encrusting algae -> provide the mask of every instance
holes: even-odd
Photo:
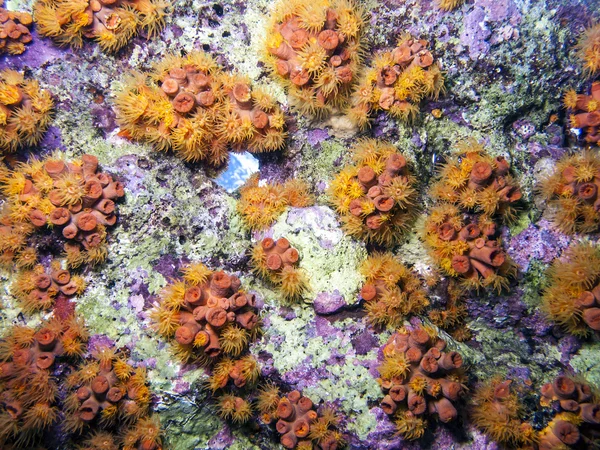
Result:
[[[418,115],[420,102],[427,98],[436,100],[444,90],[444,82],[442,74],[429,49],[427,41],[415,39],[408,34],[401,37],[398,42],[397,47],[393,50],[376,55],[371,66],[362,76],[352,95],[351,106],[348,111],[349,116],[359,127],[363,128],[367,126],[372,115],[379,111],[385,111],[394,117],[407,122],[414,120]]]
[[[274,79],[280,82],[287,90],[292,106],[303,114],[322,115],[345,105],[353,85],[356,81],[363,54],[361,39],[365,20],[362,11],[350,0],[284,0],[277,3],[268,26],[263,58]]]
[[[248,150],[253,153],[268,152],[280,149],[285,143],[285,117],[275,100],[263,90],[252,86],[248,78],[223,72],[209,55],[199,52],[193,52],[184,57],[168,56],[157,64],[150,76],[136,72],[126,80],[124,88],[116,93],[115,104],[117,118],[122,134],[133,139],[150,143],[158,151],[172,150],[185,161],[196,162],[201,161],[218,168],[228,161],[228,150],[241,151]]]

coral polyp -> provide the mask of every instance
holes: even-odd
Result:
[[[0,34],[0,54],[18,55],[23,53],[26,49],[26,45],[31,43],[33,38],[31,34],[30,29],[33,20],[31,15],[26,12],[10,11],[4,8],[0,7],[0,30],[3,30]]]
[[[21,148],[38,144],[49,126],[52,115],[54,103],[48,91],[40,89],[39,84],[36,80],[26,79],[22,73],[7,69],[0,72],[0,154],[13,152]]]
[[[143,30],[149,38],[157,36],[165,24],[165,18],[169,4],[166,0],[87,0],[80,1],[68,0],[37,0],[34,6],[34,17],[39,33],[44,36],[50,37],[59,45],[68,45],[74,47],[82,47],[85,38],[95,39],[103,50],[109,52],[117,52],[126,45]]]
[[[237,204],[237,211],[242,217],[244,223],[250,230],[262,230],[272,225],[283,212],[289,207],[304,207],[312,205],[314,201],[307,184],[301,180],[292,179],[282,183],[267,183],[259,182],[259,174],[250,177],[240,189],[240,199]]]
[[[594,82],[591,86],[589,95],[579,94],[574,90],[571,89],[566,91],[563,98],[563,106],[568,109],[569,117],[569,123],[571,127],[580,130],[579,138],[590,144],[597,144],[600,140],[600,82]]]
[[[123,89],[117,92],[115,102],[118,122],[124,134],[134,139],[150,143],[157,151],[167,151],[171,149],[182,159],[192,162],[202,161],[214,167],[221,167],[227,162],[229,148],[240,152],[246,149],[255,153],[273,151],[282,148],[286,136],[284,114],[269,94],[258,88],[252,87],[250,81],[240,76],[224,73],[210,56],[200,52],[193,52],[184,57],[169,56],[156,65],[151,76],[138,73],[131,76],[126,80]]]
[[[414,39],[411,35],[404,35],[399,40],[395,50],[381,53],[375,56],[371,66],[361,78],[352,95],[351,106],[348,111],[349,117],[361,128],[368,126],[371,116],[378,111],[385,111],[395,118],[408,122],[413,120],[418,116],[420,103],[426,98],[437,99],[444,89],[444,83],[443,76],[428,47],[427,41]]]
[[[254,247],[251,252],[251,264],[254,272],[273,283],[286,300],[294,301],[302,296],[308,288],[308,281],[306,276],[302,269],[298,268],[298,264],[300,255],[297,249],[291,246],[289,241],[285,238],[281,238],[277,240],[270,238],[265,238]]]
[[[414,176],[410,173],[406,159],[392,144],[374,139],[362,139],[352,149],[354,164],[344,168],[330,184],[329,199],[340,216],[343,229],[350,235],[368,242],[388,246],[398,242],[412,222],[417,212],[415,182]]]
[[[541,180],[538,187],[539,192],[548,202],[550,218],[554,226],[564,233],[572,234],[577,232],[582,233],[594,233],[600,226],[600,199],[598,190],[600,189],[600,156],[597,150],[587,150],[573,155],[566,155],[558,161],[552,173]]]
[[[509,279],[516,275],[516,266],[503,249],[500,240],[497,236],[498,232],[496,222],[486,216],[470,216],[462,214],[457,206],[446,203],[433,207],[426,222],[423,238],[434,260],[446,274],[460,279],[462,285],[467,289],[486,287],[490,287],[499,292],[508,287]]]
[[[580,37],[577,44],[577,55],[583,65],[584,70],[591,78],[600,72],[600,23],[597,23],[585,29],[585,30]]]
[[[250,336],[256,334],[259,322],[255,305],[255,296],[242,290],[239,278],[221,271],[213,272],[200,262],[183,268],[183,279],[175,281],[164,289],[158,304],[152,312],[152,318],[157,331],[165,337],[174,340],[177,356],[184,362],[190,361],[211,362],[224,353],[238,355],[247,346]],[[238,329],[239,333],[228,331],[231,326]],[[201,277],[193,275],[201,273]],[[231,342],[227,337],[236,341]],[[240,342],[240,333],[243,337]]]
[[[401,263],[390,253],[375,253],[366,259],[360,267],[360,272],[365,278],[365,283],[360,292],[361,296],[365,301],[365,306],[368,321],[375,326],[394,328],[400,327],[409,316],[421,314],[429,302],[417,276]]]
[[[585,337],[596,331],[600,331],[600,250],[596,245],[586,242],[579,242],[568,248],[560,258],[555,260],[548,272],[549,282],[542,297],[544,310],[549,319],[561,326],[566,332],[578,336]]]
[[[458,413],[456,406],[466,391],[463,383],[465,379],[462,368],[464,358],[456,351],[444,351],[446,342],[434,335],[433,331],[422,327],[417,327],[410,331],[401,330],[393,334],[383,348],[384,359],[378,369],[380,376],[378,380],[385,394],[380,406],[385,413],[394,417],[398,433],[408,440],[420,439],[426,430],[428,417],[436,417],[441,423],[448,423],[456,419]]]
[[[522,196],[520,188],[510,173],[510,165],[502,156],[494,157],[490,156],[480,144],[473,140],[468,140],[458,145],[457,155],[453,156],[440,169],[437,180],[430,190],[430,195],[435,199],[459,205],[463,210],[479,212],[489,217],[498,216],[508,220],[514,219],[516,214],[516,206]]]
[[[302,113],[312,115],[320,115],[344,105],[348,98],[352,86],[356,81],[362,57],[361,38],[364,22],[362,11],[350,0],[293,0],[279,2],[272,13],[270,23],[267,28],[264,59],[273,77],[284,85],[288,92],[291,104]]]

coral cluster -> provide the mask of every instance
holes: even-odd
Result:
[[[264,423],[269,424],[275,422],[276,431],[281,435],[280,442],[286,449],[296,449],[335,450],[343,446],[343,437],[337,428],[339,424],[339,419],[331,408],[323,407],[318,412],[312,401],[297,390],[292,391],[284,396],[279,396],[277,389],[271,386],[270,388],[263,390],[259,396],[258,408],[261,413],[261,418]]]
[[[40,89],[39,84],[36,80],[27,80],[22,73],[7,69],[0,72],[0,154],[4,153],[13,152],[21,148],[37,144],[42,138],[50,123],[52,111],[54,104],[49,92],[45,90]]]
[[[152,318],[159,333],[165,337],[174,339],[178,357],[183,361],[213,362],[221,354],[237,356],[246,348],[252,336],[257,333],[259,320],[255,303],[255,295],[242,291],[239,278],[221,271],[213,272],[201,263],[195,263],[182,268],[183,278],[168,285],[161,294],[160,302],[152,312]]]
[[[412,440],[421,438],[427,427],[427,417],[436,415],[441,422],[446,423],[453,421],[457,416],[456,405],[465,392],[463,370],[462,372],[463,357],[456,351],[444,351],[447,343],[439,338],[431,331],[420,326],[411,331],[401,330],[393,334],[383,348],[384,360],[378,368],[380,375],[379,382],[386,395],[380,404],[383,411],[394,417],[398,433],[406,439]]]
[[[600,330],[600,248],[590,243],[582,242],[575,244],[568,248],[560,259],[556,259],[548,272],[549,282],[542,297],[543,307],[549,319],[558,324],[568,333],[583,337]]]
[[[579,129],[581,133],[579,137],[589,144],[597,144],[600,140],[600,82],[594,82],[591,87],[589,95],[579,94],[574,90],[567,90],[563,98],[563,105],[568,109],[569,115],[569,123],[571,127]],[[600,42],[599,44],[599,54],[600,52]]]
[[[37,0],[34,6],[34,17],[38,31],[41,35],[50,37],[60,45],[69,45],[75,47],[82,47],[85,38],[96,40],[102,49],[109,52],[116,52],[130,42],[140,31],[144,30],[149,38],[158,34],[165,24],[165,17],[169,2],[161,0]]]
[[[466,0],[437,0],[436,5],[441,9],[447,11],[451,11],[457,8],[462,5],[465,1]]]
[[[352,95],[351,107],[348,112],[349,116],[358,126],[363,127],[368,126],[371,114],[380,111],[386,111],[393,117],[406,121],[411,121],[418,115],[420,102],[426,98],[437,99],[439,95],[444,89],[444,82],[442,74],[429,49],[427,41],[414,39],[411,35],[403,35],[394,50],[382,53],[375,57],[371,67],[364,73]]]
[[[508,287],[509,279],[516,274],[516,266],[502,248],[500,240],[496,237],[497,233],[497,225],[491,218],[484,216],[474,217],[461,214],[459,208],[451,204],[445,203],[433,208],[426,222],[424,240],[430,251],[431,256],[446,274],[460,279],[463,286],[467,289],[485,287],[490,286],[498,291]]]
[[[300,255],[297,249],[291,246],[289,241],[285,238],[280,238],[276,241],[268,237],[259,242],[252,250],[251,255],[251,263],[253,271],[258,275],[274,284],[286,300],[294,300],[299,298],[307,289],[308,285],[308,281],[303,271],[297,267]]]
[[[597,23],[587,28],[580,37],[577,44],[577,50],[578,56],[582,63],[585,71],[592,77],[596,75],[600,70],[600,23]]]
[[[390,143],[373,139],[362,139],[352,148],[354,164],[344,168],[331,183],[329,190],[329,197],[340,216],[343,229],[352,236],[377,244],[388,246],[398,241],[416,215],[416,199],[415,180],[409,171],[405,157]]]
[[[244,223],[250,230],[261,230],[266,228],[273,224],[282,213],[289,207],[306,207],[312,205],[314,201],[307,184],[301,180],[291,179],[282,184],[280,183],[265,183],[259,182],[259,175],[257,174],[249,178],[245,184],[239,189],[240,193],[240,199],[237,204],[237,211],[242,217]]]
[[[169,56],[155,66],[152,75],[134,74],[125,84],[124,88],[117,93],[115,101],[118,122],[124,134],[134,139],[150,143],[159,151],[173,150],[178,156],[187,161],[203,161],[215,167],[221,167],[228,159],[228,149],[232,148],[239,151],[266,152],[279,149],[283,146],[286,134],[284,115],[275,101],[263,90],[252,87],[248,79],[224,73],[210,56],[200,52],[192,52],[185,57]]]
[[[273,76],[285,86],[291,98],[292,105],[302,113],[313,114],[320,114],[342,106],[346,101],[352,86],[356,81],[362,57],[361,38],[364,19],[361,12],[351,0],[283,0],[278,3],[271,16],[271,22],[267,29],[264,59]]]
[[[578,382],[564,375],[560,375],[551,382],[544,385],[541,390],[541,397],[540,402],[542,406],[553,406],[557,413],[547,427],[539,433],[538,445],[540,450],[583,448],[589,448],[600,436],[600,405],[597,393],[592,391],[591,387],[587,384]]]
[[[489,217],[500,216],[509,220],[515,217],[515,204],[521,199],[522,195],[519,187],[510,174],[510,164],[501,156],[494,158],[487,154],[482,146],[475,141],[470,140],[458,145],[458,154],[449,159],[441,168],[437,180],[430,190],[430,194],[434,199],[451,203],[460,206],[462,210],[479,212]]]
[[[77,275],[73,275],[70,271],[62,268],[60,261],[55,260],[50,263],[49,274],[41,264],[36,265],[33,269],[22,271],[17,275],[16,279],[11,288],[11,293],[17,298],[23,311],[27,313],[44,309],[49,309],[56,300],[62,297],[66,299],[70,298],[76,295],[80,295],[85,291],[86,284],[82,277]]]
[[[367,258],[362,264],[359,270],[365,278],[365,283],[360,292],[361,297],[366,301],[365,306],[368,321],[375,326],[395,328],[400,327],[408,316],[421,314],[429,302],[417,276],[401,263],[390,253],[375,253]]]
[[[31,448],[44,432],[59,419],[59,409],[57,405],[59,388],[57,380],[53,376],[52,370],[57,360],[69,357],[77,357],[83,355],[87,333],[84,326],[77,318],[71,317],[65,320],[53,319],[43,324],[37,329],[20,326],[14,326],[7,336],[0,342],[0,413],[0,446],[4,448],[12,443],[18,447]]]
[[[8,197],[0,218],[0,234],[3,238],[0,248],[2,263],[7,266],[15,262],[19,265],[23,258],[35,260],[35,253],[27,244],[36,229],[52,228],[59,231],[66,240],[64,248],[67,264],[75,269],[85,263],[93,265],[104,261],[107,256],[106,228],[115,225],[117,218],[115,207],[115,202],[124,195],[123,185],[108,174],[98,170],[98,159],[91,155],[83,155],[80,160],[69,162],[60,159],[50,158],[43,160],[32,159],[29,163],[19,163],[14,170],[5,170],[0,173],[0,190]]]
[[[552,173],[540,181],[539,188],[540,193],[548,202],[550,218],[554,225],[564,233],[572,234],[576,232],[585,233],[594,233],[600,226],[600,199],[599,195],[600,183],[600,156],[597,150],[587,150],[573,155],[566,155],[558,161]]]
[[[18,55],[23,53],[26,49],[25,45],[30,43],[33,39],[29,29],[32,23],[32,16],[26,12],[11,11],[0,7],[0,54],[6,53],[12,55]]]
[[[511,389],[512,380],[502,380],[498,378],[494,378],[475,389],[472,399],[473,403],[470,418],[476,426],[495,441],[511,448],[526,448],[536,441],[536,434],[531,425],[523,421],[524,409],[518,394]]]

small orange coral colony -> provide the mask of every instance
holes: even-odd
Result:
[[[524,409],[518,395],[511,388],[512,380],[502,380],[498,378],[494,378],[475,389],[472,398],[473,403],[470,417],[474,424],[493,440],[505,445],[510,448],[528,448],[536,439],[536,433],[530,424],[522,421]]]
[[[417,327],[411,331],[401,330],[393,334],[383,348],[384,360],[378,368],[381,377],[377,380],[386,394],[381,403],[381,407],[385,413],[394,416],[398,433],[406,439],[412,440],[421,438],[427,427],[427,417],[436,415],[441,422],[446,423],[453,421],[457,416],[456,404],[464,394],[462,366],[464,358],[456,351],[444,351],[446,343],[429,330],[422,327]]]
[[[200,52],[193,52],[185,57],[169,56],[156,65],[150,78],[142,74],[136,74],[127,81],[124,88],[116,94],[115,102],[118,122],[124,133],[132,138],[150,143],[159,151],[173,150],[178,156],[187,161],[203,161],[218,168],[228,161],[228,148],[238,151],[265,152],[281,149],[285,140],[285,117],[276,102],[265,92],[252,86],[245,77],[223,73],[210,56]]]
[[[555,227],[565,233],[572,234],[576,232],[585,233],[594,233],[600,226],[600,199],[599,195],[600,183],[600,156],[597,150],[587,150],[570,156],[566,155],[557,162],[552,174],[540,181],[539,190],[542,196],[547,200],[550,211],[550,217]]]
[[[259,175],[257,174],[250,177],[247,181],[240,189],[240,199],[237,204],[237,211],[242,217],[244,223],[250,230],[262,230],[272,225],[283,212],[289,207],[306,207],[314,204],[314,197],[310,194],[308,185],[304,181],[293,179],[289,180],[284,183],[265,183],[259,182]]]
[[[81,433],[86,430],[107,429],[125,424],[133,424],[139,419],[148,415],[151,397],[145,368],[141,367],[135,369],[126,362],[126,358],[111,347],[104,345],[99,345],[91,351],[92,358],[81,365],[77,371],[71,374],[67,380],[69,392],[65,401],[65,420],[63,426],[69,432]]]
[[[597,144],[600,140],[600,82],[594,82],[591,87],[589,95],[577,94],[575,90],[567,90],[564,95],[563,100],[563,104],[569,111],[569,123],[572,128],[581,129],[581,137],[586,142],[593,144]]]
[[[468,211],[478,211],[489,217],[497,215],[510,220],[515,217],[515,204],[520,200],[522,196],[519,186],[510,174],[510,164],[501,156],[494,158],[488,155],[480,144],[473,140],[469,140],[458,145],[458,153],[442,166],[437,180],[430,190],[430,195],[435,199],[452,203]]]
[[[286,449],[296,449],[335,450],[343,446],[343,436],[337,428],[339,424],[339,419],[331,408],[324,407],[318,412],[310,399],[297,390],[291,391],[286,395],[280,397],[277,388],[271,387],[260,392],[258,406],[262,421],[267,424],[274,422],[277,432],[281,435],[280,442]],[[268,401],[262,403],[260,399]]]
[[[544,309],[549,319],[558,324],[568,333],[583,337],[600,330],[600,248],[590,243],[575,243],[566,250],[562,257],[554,261],[549,271],[549,283],[542,297]]]
[[[409,121],[415,118],[419,111],[419,103],[426,98],[437,99],[439,95],[444,89],[444,82],[442,74],[429,49],[427,41],[414,39],[409,34],[400,38],[396,47],[393,51],[381,53],[375,57],[372,65],[361,78],[352,95],[352,100],[349,115],[354,122],[361,127],[368,126],[371,113],[382,110],[399,119]]]
[[[375,253],[362,263],[360,270],[366,281],[360,292],[361,296],[366,302],[367,319],[372,325],[399,328],[407,317],[414,314],[421,314],[429,302],[417,276],[396,259],[392,253]]]
[[[388,246],[398,241],[413,220],[416,214],[416,190],[414,189],[415,179],[409,171],[405,157],[391,144],[373,139],[363,139],[353,146],[352,150],[355,164],[344,168],[331,183],[329,190],[329,198],[339,214],[343,229],[352,236],[366,241]]]
[[[299,298],[307,290],[308,282],[306,276],[302,270],[297,267],[300,256],[297,249],[291,246],[289,240],[282,238],[276,240],[266,237],[252,249],[251,256],[251,264],[254,272],[273,283],[287,300],[293,300]]]
[[[426,222],[424,240],[430,251],[430,255],[446,274],[460,279],[463,286],[468,289],[492,286],[497,292],[508,287],[509,279],[516,274],[516,266],[502,248],[500,240],[496,237],[497,233],[497,224],[491,219],[484,216],[464,216],[456,206],[449,204],[442,204],[433,208]]]
[[[356,80],[362,58],[361,39],[364,19],[361,12],[351,0],[281,0],[277,5],[271,16],[271,23],[268,27],[264,60],[274,77],[286,87],[291,99],[292,105],[302,113],[313,114],[321,114],[343,105],[347,100],[351,87]]]
[[[578,57],[583,64],[584,71],[588,73],[591,76],[595,76],[600,70],[600,23],[597,23],[586,29],[580,37],[577,46]]]
[[[165,16],[169,3],[164,0],[37,0],[34,6],[34,17],[38,31],[41,35],[50,37],[60,45],[68,45],[81,48],[84,38],[95,39],[103,50],[110,52],[116,52],[127,44],[143,29],[150,38],[158,34],[165,24]]]
[[[82,277],[73,274],[68,270],[62,269],[60,261],[55,260],[50,263],[50,270],[48,274],[42,265],[37,265],[31,270],[22,271],[17,274],[16,279],[11,288],[11,292],[18,300],[24,312],[29,313],[43,309],[49,309],[57,298],[63,297],[68,299],[76,295],[81,295],[86,288],[86,284]]]
[[[115,201],[124,196],[123,185],[104,172],[98,171],[98,159],[91,155],[83,155],[80,160],[69,162],[60,159],[50,158],[43,160],[32,159],[29,163],[19,163],[14,170],[0,170],[0,189],[7,199],[0,217],[0,258],[4,266],[17,262],[18,267],[24,258],[35,261],[35,251],[27,246],[29,238],[37,229],[49,227],[60,230],[62,235],[67,241],[65,245],[65,255],[69,267],[80,267],[83,263],[96,264],[104,261],[107,255],[106,228],[116,223]]]
[[[40,89],[39,84],[36,80],[26,80],[23,74],[9,69],[0,72],[0,153],[13,152],[21,148],[39,143],[50,123],[51,115],[54,104],[49,92]]]
[[[30,14],[26,12],[10,11],[0,7],[0,54],[6,53],[12,55],[18,55],[23,53],[26,49],[25,45],[30,43],[33,39],[29,29],[32,23],[32,18]]]
[[[223,354],[237,356],[247,347],[251,337],[258,332],[259,320],[255,303],[255,296],[241,290],[241,282],[236,276],[227,274],[222,271],[213,272],[201,263],[195,263],[182,268],[183,278],[172,283],[163,290],[159,303],[152,313],[152,319],[159,333],[168,338],[174,338],[177,354],[183,362],[191,361],[212,362],[217,357]]]
[[[83,353],[87,334],[84,325],[77,319],[72,317],[65,320],[53,319],[43,324],[37,329],[20,326],[14,326],[7,336],[0,342],[0,403],[0,447],[4,448],[12,443],[19,447],[32,448],[43,432],[59,419],[58,399],[58,384],[51,372],[55,362],[66,357],[78,357]]]
[[[466,0],[436,0],[436,4],[439,8],[444,10],[447,11],[451,11],[457,8],[462,5],[465,1]]]
[[[564,375],[560,375],[551,382],[544,385],[541,390],[541,397],[540,402],[542,406],[553,406],[554,410],[558,412],[544,430],[540,431],[538,444],[539,450],[546,450],[580,448],[589,448],[590,443],[596,440],[600,431],[600,405],[597,392],[593,392],[588,384],[578,382]]]

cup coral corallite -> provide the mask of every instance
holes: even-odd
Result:
[[[143,29],[149,38],[158,34],[165,25],[165,16],[169,3],[164,0],[85,0],[81,1],[69,0],[37,0],[34,6],[34,18],[38,31],[41,35],[50,37],[60,45],[69,45],[75,47],[81,47],[85,38],[95,39],[102,49],[109,52],[116,52],[129,43]]]
[[[464,358],[456,351],[444,351],[446,342],[434,335],[433,331],[422,327],[418,327],[410,331],[401,330],[393,334],[383,348],[384,359],[378,369],[380,376],[378,380],[386,395],[381,402],[381,408],[394,418],[398,433],[406,439],[411,440],[422,438],[427,428],[427,419],[437,417],[440,422],[447,423],[456,419],[458,413],[456,407],[466,390],[463,384],[465,380],[462,368]]]
[[[381,53],[375,57],[371,67],[362,76],[352,95],[351,107],[348,112],[349,116],[358,126],[363,127],[367,126],[371,115],[378,111],[387,111],[391,116],[405,121],[409,121],[415,118],[419,111],[419,103],[426,98],[436,99],[444,89],[444,82],[442,74],[429,49],[427,41],[414,39],[409,34],[400,38],[396,48],[392,51]]]
[[[580,242],[573,245],[566,250],[562,257],[554,261],[549,271],[549,283],[543,294],[543,307],[549,319],[561,326],[568,333],[583,337],[600,330],[600,249],[593,244],[584,242]]]
[[[548,202],[550,218],[554,226],[564,233],[572,234],[576,232],[585,233],[594,233],[600,226],[600,199],[598,191],[600,187],[600,156],[597,150],[587,150],[573,155],[566,155],[558,161],[552,173],[540,181],[538,188],[539,192]]]
[[[429,301],[418,277],[400,262],[390,253],[375,253],[367,258],[359,268],[366,281],[360,292],[361,297],[365,300],[365,307],[369,323],[380,327],[399,328],[407,317],[411,315],[421,314],[428,305]]]
[[[415,179],[409,170],[405,157],[391,144],[373,139],[362,139],[352,149],[354,164],[343,169],[331,183],[329,190],[329,198],[339,215],[344,231],[350,235],[366,241],[386,246],[391,245],[399,240],[414,218],[417,212],[416,201]]]
[[[563,97],[563,106],[568,109],[569,117],[569,123],[571,127],[581,130],[580,137],[586,142],[592,144],[597,144],[600,140],[600,82],[594,82],[591,87],[589,95],[579,94],[573,89],[567,90]]]
[[[21,148],[38,144],[49,126],[54,103],[48,91],[40,89],[39,84],[36,80],[25,79],[24,74],[11,70],[3,70],[0,74],[0,154],[4,153],[13,152]]]
[[[18,55],[23,53],[26,49],[26,44],[30,44],[33,38],[31,34],[30,29],[33,20],[31,15],[26,12],[11,11],[0,7],[0,54]]]
[[[115,104],[118,122],[124,135],[152,144],[157,151],[173,150],[182,159],[193,162],[201,161],[218,168],[228,161],[228,149],[247,150],[254,153],[273,151],[281,148],[285,140],[285,117],[277,104],[266,92],[251,86],[249,80],[239,76],[224,73],[210,56],[200,52],[193,52],[184,57],[173,56],[167,57],[157,64],[150,76],[138,73],[130,76],[122,90],[116,93]]]
[[[287,89],[291,104],[302,113],[319,115],[344,105],[347,101],[351,89],[357,78],[362,57],[361,38],[364,22],[362,11],[350,0],[285,0],[278,2],[271,16],[271,21],[267,28],[264,59],[274,78],[282,83]]]
[[[580,37],[577,46],[577,54],[583,65],[584,71],[591,77],[595,76],[600,70],[600,23],[596,23],[586,29]]]

